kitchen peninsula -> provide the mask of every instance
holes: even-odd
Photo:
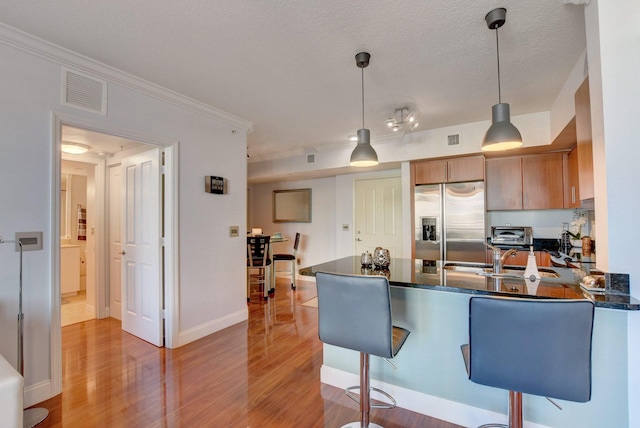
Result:
[[[466,426],[475,426],[483,423],[506,421],[507,391],[475,384],[468,380],[459,346],[468,341],[468,304],[470,296],[477,294],[543,298],[588,298],[596,303],[593,339],[592,362],[593,391],[591,401],[584,403],[561,402],[562,412],[541,397],[524,395],[524,418],[538,427],[573,426],[625,426],[627,402],[626,354],[626,311],[613,309],[639,310],[639,301],[624,295],[590,295],[579,288],[574,270],[550,268],[548,274],[557,273],[557,278],[546,277],[534,288],[523,287],[524,279],[501,278],[497,290],[495,278],[444,268],[442,262],[426,262],[408,259],[392,259],[388,270],[371,270],[360,268],[360,256],[350,256],[299,270],[301,274],[311,276],[320,271],[354,274],[382,274],[390,279],[394,324],[412,331],[402,351],[393,361],[397,369],[390,368],[382,359],[371,358],[372,385],[391,393],[397,400],[400,407]],[[325,344],[321,381],[340,388],[358,383],[358,354],[352,351]]]

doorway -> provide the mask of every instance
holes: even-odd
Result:
[[[151,141],[146,137],[139,138],[133,133],[129,135],[123,134],[121,130],[115,131],[97,126],[93,123],[87,124],[81,119],[67,115],[54,115],[54,125],[56,138],[53,143],[58,147],[63,138],[89,133],[92,137],[107,138],[117,149],[117,153],[104,156],[106,152],[99,153],[95,150],[76,158],[76,161],[88,164],[94,167],[95,181],[95,212],[106,213],[108,208],[106,200],[108,164],[117,162],[122,153],[142,152],[156,147],[161,155],[162,168],[158,168],[158,174],[162,173],[162,187],[164,191],[164,198],[158,195],[158,209],[163,211],[162,239],[158,240],[162,252],[161,257],[165,265],[160,278],[164,286],[162,305],[156,308],[164,335],[164,346],[171,348],[178,343],[178,336],[176,319],[178,315],[177,268],[178,253],[176,245],[178,235],[177,212],[178,190],[177,184],[179,143],[158,138]],[[53,279],[51,317],[52,392],[56,394],[62,392],[62,361],[60,303],[61,288],[60,279],[60,239],[61,207],[60,198],[53,198],[52,228],[54,232],[51,241]],[[109,250],[107,215],[98,216],[90,223],[86,238],[94,239],[95,262],[92,267],[87,266],[87,281],[93,278],[95,282],[95,297],[88,302],[94,301],[96,318],[106,318],[110,315],[108,282],[109,274],[107,267]],[[55,195],[61,192],[61,162],[68,155],[61,155],[57,149],[53,151],[59,155],[52,157],[53,190]],[[126,144],[134,144],[136,148],[132,148]],[[101,145],[93,141],[97,148]],[[163,347],[163,342],[155,345]]]
[[[403,258],[402,219],[403,221],[401,177],[386,177],[378,178],[355,180],[355,222],[356,254],[360,254],[366,251],[373,252],[374,248],[380,246],[389,250],[392,258]]]

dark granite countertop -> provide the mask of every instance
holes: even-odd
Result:
[[[612,292],[601,294],[593,294],[582,289],[578,283],[581,272],[575,269],[561,268],[539,268],[557,276],[553,278],[544,278],[537,284],[528,284],[524,279],[512,278],[497,278],[484,276],[471,272],[464,272],[445,269],[442,262],[412,259],[392,259],[388,269],[363,268],[360,263],[360,256],[350,256],[328,262],[300,269],[300,275],[313,276],[318,272],[327,272],[349,274],[382,275],[388,278],[392,286],[461,293],[532,298],[588,299],[594,302],[597,307],[624,310],[640,310],[640,302],[629,295]],[[480,267],[486,265],[475,264]]]

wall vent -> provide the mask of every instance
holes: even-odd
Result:
[[[94,77],[80,72],[62,68],[62,105],[106,115],[107,102],[106,87],[106,81]]]
[[[454,134],[456,135],[449,135],[448,138],[448,145],[451,146],[455,145],[459,145],[459,134]]]
[[[315,162],[315,154],[307,154],[306,159],[306,163],[309,164],[314,164]]]

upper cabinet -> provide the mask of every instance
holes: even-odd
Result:
[[[564,159],[561,153],[546,154],[489,159],[486,162],[486,184],[487,210],[514,210],[557,209],[564,208],[564,186],[563,177]]]
[[[578,152],[576,145],[568,154],[566,158],[565,179],[565,208],[580,208],[580,203],[579,176],[578,169]]]
[[[468,157],[414,162],[415,174],[415,185],[455,182],[473,181],[484,180],[485,176],[485,161],[484,156],[473,156]]]
[[[594,198],[594,184],[593,161],[591,117],[589,86],[589,79],[587,78],[578,89],[575,94],[576,126],[577,150],[578,173],[579,185],[579,199],[582,200]]]
[[[535,209],[560,209],[564,208],[564,201],[563,196],[564,192],[563,179],[563,156],[560,152],[522,157],[523,208],[526,210]]]
[[[522,157],[508,157],[506,158],[486,159],[486,210],[522,210]]]

